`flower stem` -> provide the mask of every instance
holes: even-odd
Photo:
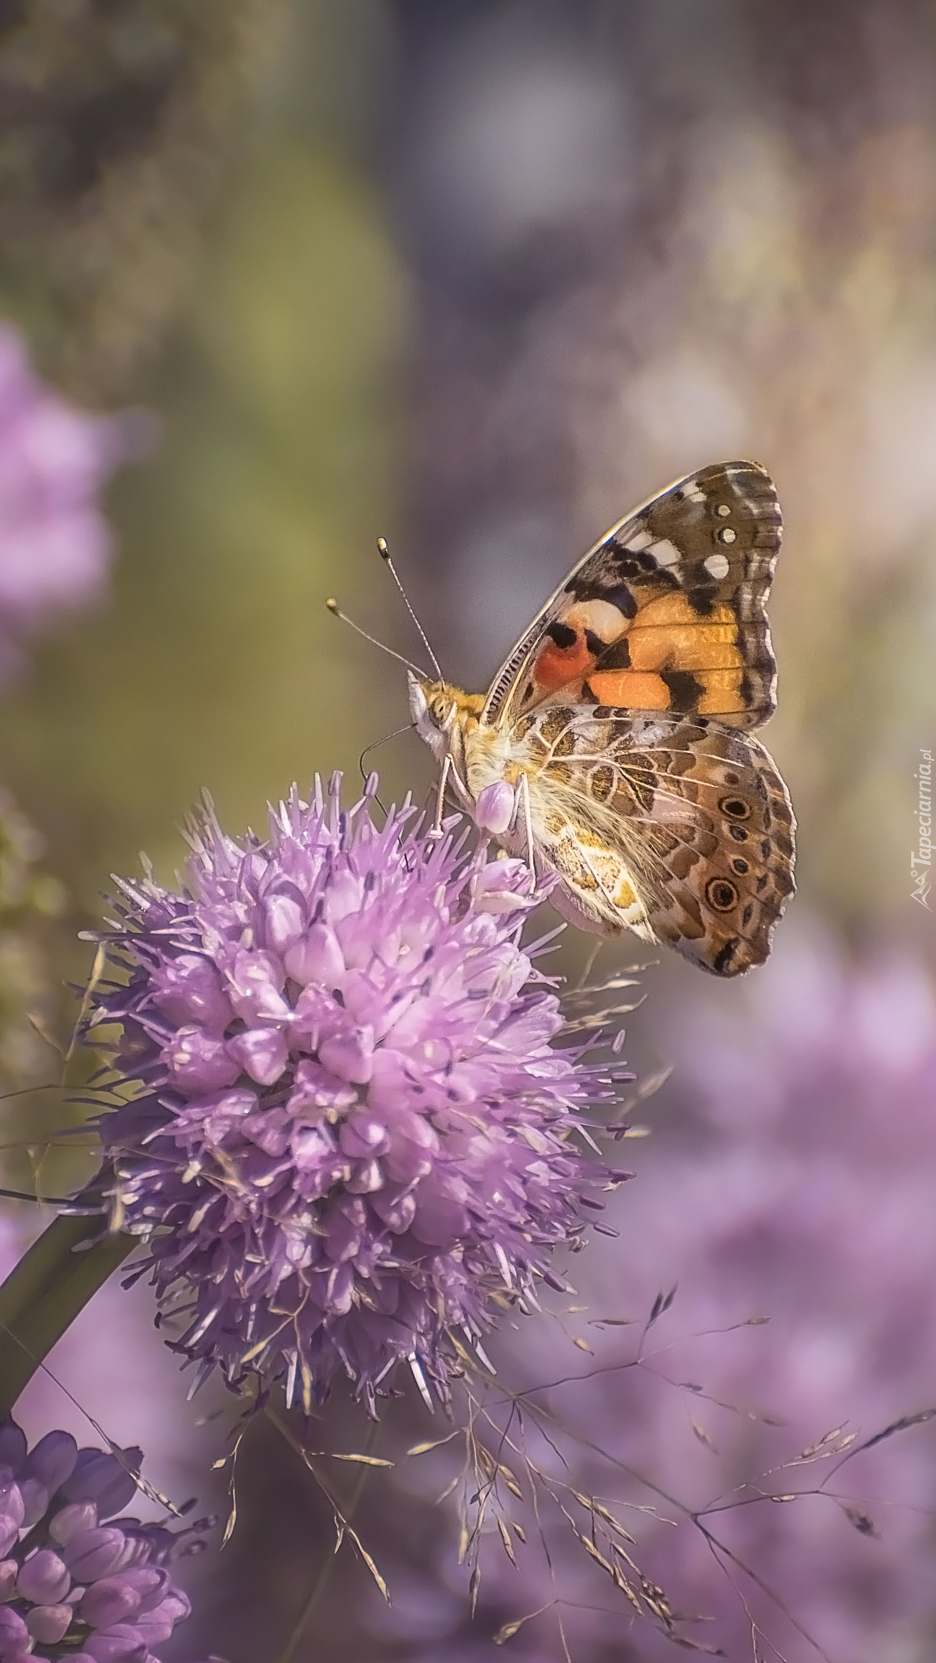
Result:
[[[327,1584],[337,1557],[337,1545],[327,1553],[319,1567],[297,1620],[277,1658],[275,1663],[290,1663],[305,1632],[310,1619]],[[347,1503],[341,1507],[341,1522],[350,1523],[358,1505],[370,1471],[366,1465],[362,1465],[356,1475]],[[375,1421],[369,1425],[364,1454],[372,1454],[380,1429],[379,1424]],[[278,1415],[272,1414],[267,1413],[282,1432],[287,1430]]]
[[[8,1415],[33,1374],[91,1297],[127,1256],[135,1244],[134,1237],[121,1233],[102,1234],[105,1222],[100,1214],[57,1217],[22,1257],[0,1287],[0,1417]]]

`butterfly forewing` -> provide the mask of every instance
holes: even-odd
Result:
[[[767,473],[755,463],[739,461],[711,466],[682,480],[619,523],[584,558],[528,630],[494,680],[485,704],[485,720],[510,722],[551,698],[629,710],[656,710],[715,716],[731,725],[757,727],[772,714],[775,704],[775,669],[766,614],[766,601],[781,539],[781,518],[776,492]]]

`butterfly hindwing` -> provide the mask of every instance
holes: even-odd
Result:
[[[608,710],[593,711],[552,705],[526,718],[535,837],[548,865],[558,872],[563,886],[555,902],[566,917],[591,930],[614,935],[627,926],[650,939],[669,942],[686,957],[718,974],[732,975],[765,961],[773,928],[793,887],[794,821],[787,791],[767,752],[753,737],[714,720],[655,715],[627,718]]]
[[[684,479],[615,526],[580,563],[520,641],[492,685],[485,704],[485,720],[513,721],[550,698],[621,709],[715,716],[732,726],[755,727],[767,720],[775,707],[775,667],[766,615],[766,602],[781,540],[781,518],[776,492],[767,473],[753,462],[716,463]]]

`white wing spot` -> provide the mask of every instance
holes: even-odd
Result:
[[[708,557],[704,562],[705,569],[715,580],[720,580],[727,576],[729,569],[729,563],[727,557],[723,554],[716,552]]]
[[[721,528],[717,534],[720,542],[729,546],[736,541],[737,533],[730,527],[726,526]]]
[[[651,534],[645,527],[635,534],[624,546],[627,551],[633,553],[639,553],[646,549],[653,541]]]
[[[687,492],[687,499],[692,502],[703,503],[707,500],[706,492],[700,488]]]
[[[652,552],[659,566],[666,568],[673,565],[678,565],[682,558],[679,549],[670,541],[666,539],[661,539],[651,544]]]
[[[719,503],[716,508],[716,514],[720,517],[727,517],[731,514],[731,509],[729,505],[725,503]]]

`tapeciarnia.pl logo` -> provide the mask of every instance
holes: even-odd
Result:
[[[911,898],[929,910],[929,894],[931,878],[932,846],[932,749],[921,749],[921,759],[915,777],[918,782],[918,850],[910,856],[912,886]]]

